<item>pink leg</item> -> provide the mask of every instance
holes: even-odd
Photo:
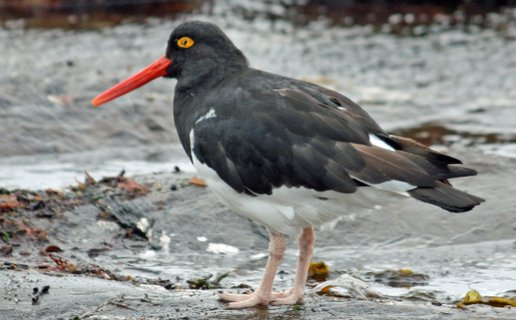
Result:
[[[227,301],[235,301],[228,304],[227,308],[241,308],[252,307],[258,305],[268,305],[272,297],[272,287],[274,278],[278,267],[283,257],[286,246],[285,237],[281,234],[270,233],[269,252],[268,260],[265,268],[265,272],[259,287],[255,292],[244,295],[235,295],[228,293],[223,293],[219,295],[219,299]]]
[[[287,295],[283,297],[279,297],[271,303],[277,305],[282,304],[298,304],[303,303],[304,295],[304,289],[308,274],[308,270],[313,251],[313,247],[315,240],[315,235],[313,228],[309,227],[302,230],[302,231],[299,237],[299,253],[298,262],[296,270],[296,274],[293,286],[287,293]]]

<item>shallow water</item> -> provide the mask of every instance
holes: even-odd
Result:
[[[512,296],[516,286],[516,254],[512,240],[465,245],[430,248],[369,250],[364,248],[360,250],[351,250],[341,247],[316,247],[313,261],[323,260],[331,267],[331,279],[345,273],[366,281],[372,289],[392,299],[404,298],[413,300],[436,301],[445,304],[452,304],[461,299],[469,290],[474,289],[487,296]],[[112,255],[113,262],[123,267],[119,270],[124,274],[130,274],[145,278],[159,277],[165,279],[191,279],[211,274],[216,275],[232,270],[231,274],[221,283],[227,288],[244,284],[255,288],[259,285],[266,259],[265,251],[261,252],[246,251],[236,254],[211,254],[201,251],[194,254],[178,254],[149,250],[143,251],[136,257],[129,255]],[[389,270],[398,270],[404,268],[408,268],[415,272],[429,275],[428,284],[408,287],[394,287],[378,283],[370,279],[370,273],[377,273]],[[275,289],[286,290],[291,286],[296,260],[296,251],[288,250],[275,282]]]
[[[114,176],[123,170],[131,175],[140,175],[161,172],[171,172],[178,168],[182,171],[193,173],[194,169],[188,158],[184,155],[177,145],[169,145],[157,148],[139,148],[111,150],[100,150],[91,152],[73,153],[50,156],[46,155],[20,156],[0,159],[0,186],[10,189],[18,188],[25,189],[41,189],[52,188],[56,189],[63,188],[84,180],[85,172],[91,175],[94,179],[98,180],[103,177]],[[148,160],[149,156],[155,160]],[[167,161],[161,160],[166,157]]]

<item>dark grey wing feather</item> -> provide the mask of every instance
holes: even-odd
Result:
[[[313,85],[298,87],[294,85],[287,88],[271,90],[269,97],[260,92],[260,96],[253,100],[253,91],[248,94],[247,107],[239,107],[238,112],[232,112],[226,107],[217,112],[218,117],[201,121],[194,126],[195,135],[194,152],[199,161],[214,169],[222,179],[238,192],[244,192],[251,195],[272,193],[273,189],[283,186],[292,187],[303,187],[319,191],[333,190],[345,193],[352,193],[360,186],[378,184],[391,181],[404,182],[412,186],[410,190],[426,190],[413,192],[413,196],[430,203],[438,203],[440,199],[428,200],[433,195],[437,196],[443,192],[428,192],[430,188],[446,189],[440,185],[447,183],[446,179],[476,174],[474,170],[449,164],[461,163],[457,159],[438,153],[409,139],[388,135],[358,106],[345,97],[328,89],[315,90]],[[388,150],[371,145],[369,137],[372,133],[396,150]],[[443,205],[447,210],[452,206]]]
[[[272,91],[272,99],[250,99],[249,103],[255,104],[241,112],[217,112],[217,117],[201,121],[194,126],[195,139],[193,151],[198,159],[216,171],[220,177],[237,191],[252,194],[271,194],[273,189],[281,186],[294,187],[304,187],[320,191],[331,190],[350,193],[355,191],[357,186],[361,184],[349,176],[348,169],[361,170],[366,164],[360,154],[349,142],[368,143],[367,128],[363,128],[348,115],[335,108],[331,108],[323,105],[305,92],[288,89]],[[273,106],[263,101],[275,101]]]
[[[475,196],[456,189],[444,183],[438,181],[433,188],[419,187],[408,192],[410,196],[421,201],[436,205],[450,212],[465,212],[470,210],[475,206],[485,201],[484,199]]]
[[[459,160],[450,156],[437,152],[418,142],[414,140],[409,138],[392,135],[380,135],[379,137],[385,142],[393,147],[398,150],[402,150],[411,153],[419,155],[432,162],[438,164],[461,164],[463,163]]]

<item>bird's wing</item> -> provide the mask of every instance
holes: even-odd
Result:
[[[437,182],[453,177],[475,174],[473,170],[461,167],[448,166],[459,161],[438,153],[418,144],[412,140],[389,136],[360,107],[341,95],[330,90],[307,86],[301,87],[292,87],[274,90],[265,98],[262,91],[260,99],[252,99],[253,93],[249,93],[247,100],[242,102],[253,104],[244,108],[235,108],[230,112],[218,112],[216,116],[199,121],[194,125],[195,138],[193,142],[193,151],[198,161],[212,168],[227,183],[238,192],[251,194],[271,194],[275,187],[303,187],[319,191],[333,190],[350,194],[360,186],[372,186],[396,192],[403,192],[420,187],[432,187]]]

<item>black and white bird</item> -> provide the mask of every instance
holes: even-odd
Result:
[[[97,106],[129,92],[158,77],[176,78],[174,105],[174,120],[181,143],[200,176],[221,201],[236,212],[265,226],[270,233],[269,256],[264,276],[258,289],[250,294],[221,293],[220,298],[229,302],[230,309],[272,304],[294,304],[303,302],[304,290],[315,237],[313,229],[359,209],[405,198],[413,198],[452,212],[467,212],[484,200],[453,188],[448,179],[476,175],[475,170],[462,166],[460,160],[432,150],[411,139],[388,134],[359,106],[341,94],[314,84],[250,68],[245,56],[218,27],[211,23],[192,21],[178,25],[170,36],[165,55],[138,73],[99,95],[91,102]],[[284,234],[296,229],[300,231],[298,264],[292,288],[284,292],[272,292],[273,280],[286,246]]]

